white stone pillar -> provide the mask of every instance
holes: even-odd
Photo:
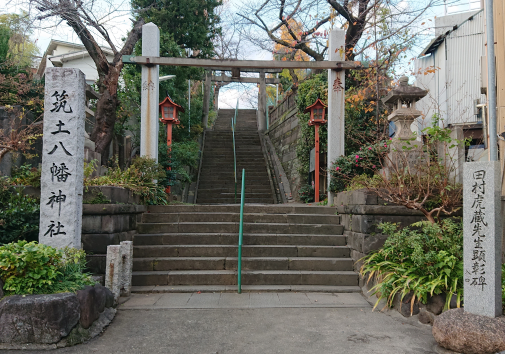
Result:
[[[328,168],[327,183],[329,189],[331,177],[330,170],[331,165],[336,159],[344,154],[345,122],[344,116],[345,108],[345,70],[338,71],[333,69],[328,69],[328,121],[327,128],[328,132],[327,145],[327,164]],[[336,29],[329,32],[329,61],[345,61],[345,30]],[[330,205],[333,203],[334,194],[328,190],[328,201]]]
[[[265,131],[266,129],[266,89],[265,72],[263,71],[259,73],[260,79],[258,98],[258,109],[257,113],[258,123],[258,130],[261,131]]]
[[[501,170],[499,161],[491,161],[489,162],[472,162],[464,164],[463,181],[463,219],[464,235],[463,239],[464,283],[464,308],[465,312],[491,317],[497,317],[502,315],[501,278],[501,194]]]
[[[158,144],[159,122],[158,106],[159,102],[159,65],[142,65],[141,108],[141,127],[140,150],[141,156],[146,156],[154,159],[158,162]],[[160,39],[160,35],[159,28],[151,22],[142,26],[142,56],[159,57]]]
[[[117,303],[121,294],[122,272],[123,266],[121,249],[121,245],[107,245],[106,264],[105,283],[105,287],[109,289],[113,293],[115,302]]]
[[[209,115],[210,99],[210,94],[212,82],[211,83],[212,71],[210,70],[205,73],[204,89],[203,100],[203,113],[202,126],[204,130],[207,128]]]
[[[132,283],[133,254],[133,241],[121,241],[120,244],[120,249],[122,261],[121,282],[121,286],[120,290],[121,296],[130,296]]]
[[[85,76],[79,69],[67,68],[47,68],[45,74],[45,96],[44,107],[41,194],[40,223],[39,242],[58,248],[70,247],[81,248],[82,207],[83,191],[83,171],[85,132]]]

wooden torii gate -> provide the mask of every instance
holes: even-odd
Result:
[[[159,48],[160,36],[158,27],[152,23],[143,25],[142,38],[142,56],[126,55],[122,57],[123,63],[138,64],[142,65],[141,124],[141,156],[147,156],[158,160],[158,126],[159,80],[159,65],[205,67],[213,70],[232,71],[232,76],[229,80],[240,79],[240,72],[260,72],[260,93],[263,87],[266,94],[265,72],[271,70],[294,69],[328,69],[328,125],[327,166],[344,154],[345,122],[344,111],[345,95],[345,82],[344,69],[363,69],[367,67],[358,62],[345,61],[345,31],[338,28],[329,32],[329,61],[278,61],[215,59],[178,58],[168,57],[159,57]],[[259,102],[265,108],[265,112],[257,117],[259,130],[265,130],[266,126],[266,95],[265,93],[265,103]],[[333,200],[333,193],[328,192],[328,200]],[[329,187],[331,175],[328,171],[327,178]]]
[[[202,123],[205,128],[208,124],[208,120],[210,100],[211,82],[225,82],[229,83],[233,82],[250,83],[254,83],[259,84],[258,108],[257,112],[258,130],[265,130],[267,105],[266,84],[279,84],[280,80],[277,78],[265,78],[265,73],[278,73],[282,72],[282,69],[241,69],[237,72],[234,68],[225,68],[214,67],[210,68],[206,68],[207,70],[205,78],[203,102],[203,116]],[[255,72],[259,73],[259,78],[253,77],[240,77],[241,72]],[[213,71],[221,71],[221,75],[217,76],[212,74]],[[232,74],[231,78],[223,73],[231,71]]]

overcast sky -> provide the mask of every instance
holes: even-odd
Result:
[[[93,14],[102,21],[107,23],[107,28],[117,47],[121,47],[121,40],[126,34],[131,27],[130,14],[130,0],[125,1],[121,0],[109,0],[108,2],[104,1],[98,1]],[[55,22],[46,22],[34,21],[34,32],[32,37],[36,42],[39,48],[41,57],[43,55],[51,39],[56,39],[74,43],[81,43],[73,30],[64,23],[54,26]],[[221,92],[219,100],[219,104],[221,108],[234,108],[239,98],[241,108],[254,108],[257,91],[256,85],[231,84],[224,87]],[[243,46],[244,53],[243,54],[247,59],[268,60],[272,58],[271,53],[255,47],[248,43]],[[21,9],[30,10],[26,5],[26,0],[8,0],[0,5],[0,13],[19,12]],[[448,2],[459,1],[458,6],[451,6],[446,9],[450,13],[465,10],[469,10],[480,6],[480,0],[448,0]],[[433,17],[444,15],[444,8],[440,7],[429,14],[427,14],[425,20],[433,19]],[[241,3],[241,0],[229,0],[227,5],[229,11],[235,11],[236,5]],[[100,44],[107,45],[103,40]],[[100,36],[95,37],[98,41]],[[107,16],[108,13],[113,15]]]

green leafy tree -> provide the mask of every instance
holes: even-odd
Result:
[[[0,14],[0,60],[4,61],[7,59],[18,68],[26,68],[31,66],[34,58],[39,52],[37,44],[28,37],[32,34],[31,27],[31,20],[27,12],[23,12],[20,14]],[[5,46],[7,43],[7,52],[5,52]]]

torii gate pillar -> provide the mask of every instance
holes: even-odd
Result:
[[[331,178],[330,169],[332,164],[336,159],[344,154],[345,122],[344,114],[345,110],[345,70],[328,69],[328,121],[327,128],[328,132],[327,145],[327,158],[328,204],[333,204],[334,193],[330,192],[329,189]],[[328,60],[333,61],[345,61],[345,30],[336,29],[329,32],[329,56]]]
[[[159,125],[158,120],[159,110],[158,106],[159,102],[159,65],[142,65],[141,72],[142,77],[141,86],[141,126],[140,149],[140,155],[155,159],[158,163],[158,141]],[[159,29],[155,24],[150,22],[142,26],[142,55],[147,56],[158,57],[160,49],[160,34]]]

